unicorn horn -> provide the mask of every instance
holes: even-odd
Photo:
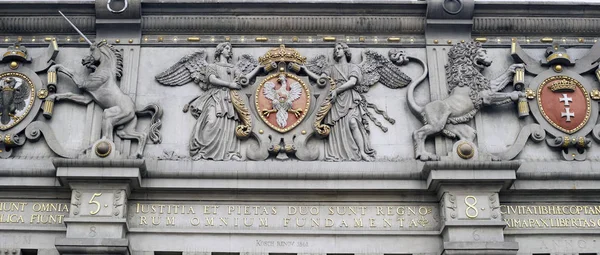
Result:
[[[60,10],[58,12],[62,15],[71,26],[86,40],[90,46],[94,44],[78,29]]]

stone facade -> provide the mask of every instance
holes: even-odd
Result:
[[[600,4],[592,2],[544,1],[439,0],[287,1],[230,0],[210,1],[174,0],[18,1],[0,1],[0,46],[3,50],[0,65],[0,254],[195,254],[380,254],[446,255],[455,254],[600,254],[599,149],[600,51]]]

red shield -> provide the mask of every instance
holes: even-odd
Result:
[[[537,94],[539,109],[544,118],[554,127],[568,134],[572,134],[583,128],[590,118],[591,108],[590,98],[586,90],[580,82],[570,77],[564,76],[554,76],[545,80],[538,88]]]
[[[273,74],[265,78],[258,87],[256,93],[256,108],[262,120],[270,127],[282,133],[287,132],[300,124],[307,114],[310,103],[310,92],[304,81],[292,74],[282,72]]]

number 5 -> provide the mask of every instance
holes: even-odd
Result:
[[[93,200],[97,197],[101,196],[103,194],[101,193],[94,193],[89,202],[89,204],[95,204],[97,207],[98,208],[94,211],[90,211],[91,216],[92,215],[95,215],[100,211],[101,207],[99,202]]]

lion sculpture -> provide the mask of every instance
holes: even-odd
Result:
[[[428,136],[442,132],[445,135],[451,138],[457,138],[473,142],[477,132],[466,123],[473,119],[475,115],[482,105],[498,105],[510,103],[519,99],[524,93],[517,91],[502,93],[497,91],[503,90],[511,80],[516,68],[522,68],[524,64],[513,64],[502,74],[497,78],[491,81],[481,73],[483,69],[490,66],[492,61],[479,42],[459,42],[448,51],[448,62],[445,67],[449,96],[445,99],[433,101],[423,106],[416,103],[414,95],[414,91],[418,83],[413,83],[408,89],[408,105],[413,114],[421,119],[425,125],[412,133],[415,144],[415,158],[425,161],[430,160],[439,160],[439,156],[425,150],[425,140]]]

